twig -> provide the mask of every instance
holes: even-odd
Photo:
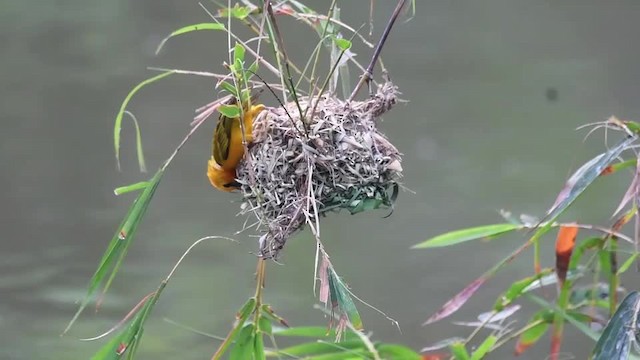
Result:
[[[388,23],[385,28],[383,33],[377,44],[370,62],[365,73],[361,76],[359,81],[348,100],[348,101],[352,101],[355,97],[364,84],[364,83],[369,81],[373,75],[373,69],[375,64],[379,57],[390,31],[393,26],[403,7],[407,0],[399,0],[393,13]]]
[[[268,15],[271,20],[271,25],[275,34],[275,40],[277,43],[277,48],[280,52],[282,56],[284,62],[284,66],[286,71],[287,81],[283,81],[291,93],[300,113],[302,122],[305,128],[308,126],[303,115],[302,109],[300,105],[297,93],[292,78],[289,63],[289,59],[286,50],[284,46],[284,42],[277,23],[271,4],[271,0],[265,0],[265,8]]]

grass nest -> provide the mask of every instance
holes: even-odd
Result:
[[[319,217],[332,211],[347,210],[352,214],[379,208],[391,208],[398,194],[399,182],[402,176],[402,155],[377,127],[378,120],[398,102],[398,89],[390,81],[379,86],[375,94],[363,101],[347,101],[330,96],[319,99],[299,98],[300,108],[315,107],[316,111],[303,120],[296,103],[288,103],[285,107],[269,108],[258,115],[253,124],[253,141],[246,156],[237,171],[237,179],[242,185],[243,198],[242,213],[256,216],[258,220],[257,227],[264,232],[259,241],[259,257],[276,258],[290,236],[308,223],[315,237],[319,237]]]

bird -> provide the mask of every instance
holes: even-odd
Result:
[[[244,154],[243,135],[239,117],[230,118],[222,114],[220,114],[214,133],[212,143],[212,155],[208,162],[207,169],[207,175],[212,186],[221,191],[231,192],[237,189],[241,186],[236,180],[236,169]],[[248,144],[253,141],[252,131],[253,121],[258,114],[264,110],[264,105],[260,104],[249,106],[245,103],[243,106],[243,116],[242,120],[244,131],[244,138]],[[235,103],[235,98],[231,103]]]
[[[235,178],[236,174],[235,170],[226,170],[216,163],[213,157],[208,161],[207,172],[207,176],[212,186],[221,191],[230,192],[240,187],[240,185]]]

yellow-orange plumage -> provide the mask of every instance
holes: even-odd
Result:
[[[238,187],[235,177],[236,168],[244,155],[243,136],[239,118],[230,118],[221,114],[214,132],[212,148],[212,156],[208,163],[207,175],[212,185],[217,189],[223,191],[232,191]],[[243,109],[243,117],[244,137],[247,143],[251,142],[253,138],[252,133],[253,120],[264,108],[264,104],[252,105],[250,109]]]
[[[214,187],[219,190],[229,192],[234,190],[239,186],[235,180],[235,170],[226,170],[220,167],[215,161],[212,156],[208,161],[207,172],[207,176]]]

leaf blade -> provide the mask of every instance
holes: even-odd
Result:
[[[162,79],[175,73],[175,71],[171,70],[147,79],[141,82],[137,85],[128,93],[123,102],[116,116],[114,127],[114,131],[113,135],[115,155],[116,156],[117,168],[120,169],[120,135],[123,117],[127,106],[133,96],[142,88],[152,83]]]
[[[482,238],[493,238],[517,230],[524,229],[523,225],[508,223],[502,223],[457,230],[443,234],[437,236],[415,245],[411,247],[414,249],[422,248],[420,249],[429,248],[444,247]]]
[[[214,30],[225,31],[226,29],[224,25],[220,23],[201,23],[195,24],[185,26],[174,31],[164,38],[160,43],[155,51],[155,55],[158,55],[161,50],[164,46],[167,41],[176,36],[182,35],[188,33],[196,31],[207,30]]]

